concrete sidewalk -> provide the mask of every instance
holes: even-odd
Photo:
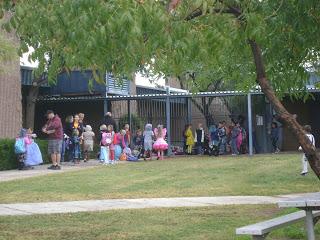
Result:
[[[152,198],[130,199],[120,199],[98,200],[79,201],[57,202],[31,203],[4,204],[0,204],[0,216],[30,215],[39,214],[72,213],[79,212],[85,212],[102,211],[122,209],[132,209],[155,208],[189,207],[204,207],[211,206],[234,205],[241,205],[270,204],[275,204],[281,200],[301,196],[304,194],[298,194],[296,195],[270,196],[232,196],[210,197],[194,197],[172,198]]]
[[[61,170],[51,170],[47,169],[50,165],[50,164],[35,166],[34,169],[26,170],[14,170],[0,171],[0,182],[10,181],[12,180],[21,179],[52,174],[56,174],[60,173],[73,171],[77,171],[81,169],[86,169],[95,167],[101,165],[98,160],[91,160],[87,162],[80,161],[82,162],[80,164],[76,164],[69,162],[65,162],[61,163]]]

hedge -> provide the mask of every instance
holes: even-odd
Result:
[[[16,156],[14,152],[14,146],[15,140],[13,139],[0,139],[0,170],[5,170],[16,169],[18,166],[18,164]],[[48,143],[47,140],[43,140],[37,139],[36,142],[38,145],[42,154],[43,159],[44,163],[48,163],[50,162],[50,158],[47,153],[47,147]]]
[[[137,116],[133,114],[132,113],[131,118],[132,124],[131,129],[132,127],[131,132],[137,128],[139,127],[139,128],[143,129],[144,127],[144,125],[142,119]],[[123,129],[123,128],[125,124],[129,124],[129,119],[128,114],[126,114],[122,116],[119,120],[119,129]]]

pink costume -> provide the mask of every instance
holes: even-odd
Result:
[[[168,145],[164,139],[164,138],[166,135],[166,128],[163,128],[162,130],[162,134],[159,133],[157,128],[155,128],[154,131],[155,135],[157,138],[157,139],[153,145],[153,148],[158,151],[164,150],[168,149]]]
[[[114,137],[114,145],[118,145],[122,147],[123,148],[125,148],[126,145],[125,144],[124,136],[119,133],[116,133]]]
[[[240,132],[238,136],[237,137],[236,142],[237,148],[239,151],[243,140],[241,128],[240,127]]]

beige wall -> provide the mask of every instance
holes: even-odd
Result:
[[[20,66],[19,58],[17,56],[15,59],[9,62],[1,63],[3,71],[0,71],[0,134],[0,138],[14,138],[17,134],[22,125],[22,117],[21,94]],[[10,41],[17,46],[18,42],[17,38],[12,34],[10,35],[4,32],[0,26],[0,34],[5,37]]]

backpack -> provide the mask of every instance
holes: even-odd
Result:
[[[127,155],[125,153],[121,153],[119,157],[119,160],[122,161],[127,161]]]
[[[22,154],[26,152],[26,150],[25,143],[23,138],[17,138],[15,142],[14,148],[15,154]]]
[[[113,134],[104,132],[103,134],[102,132],[102,137],[101,141],[102,145],[107,146],[111,145],[112,141],[112,135]]]

